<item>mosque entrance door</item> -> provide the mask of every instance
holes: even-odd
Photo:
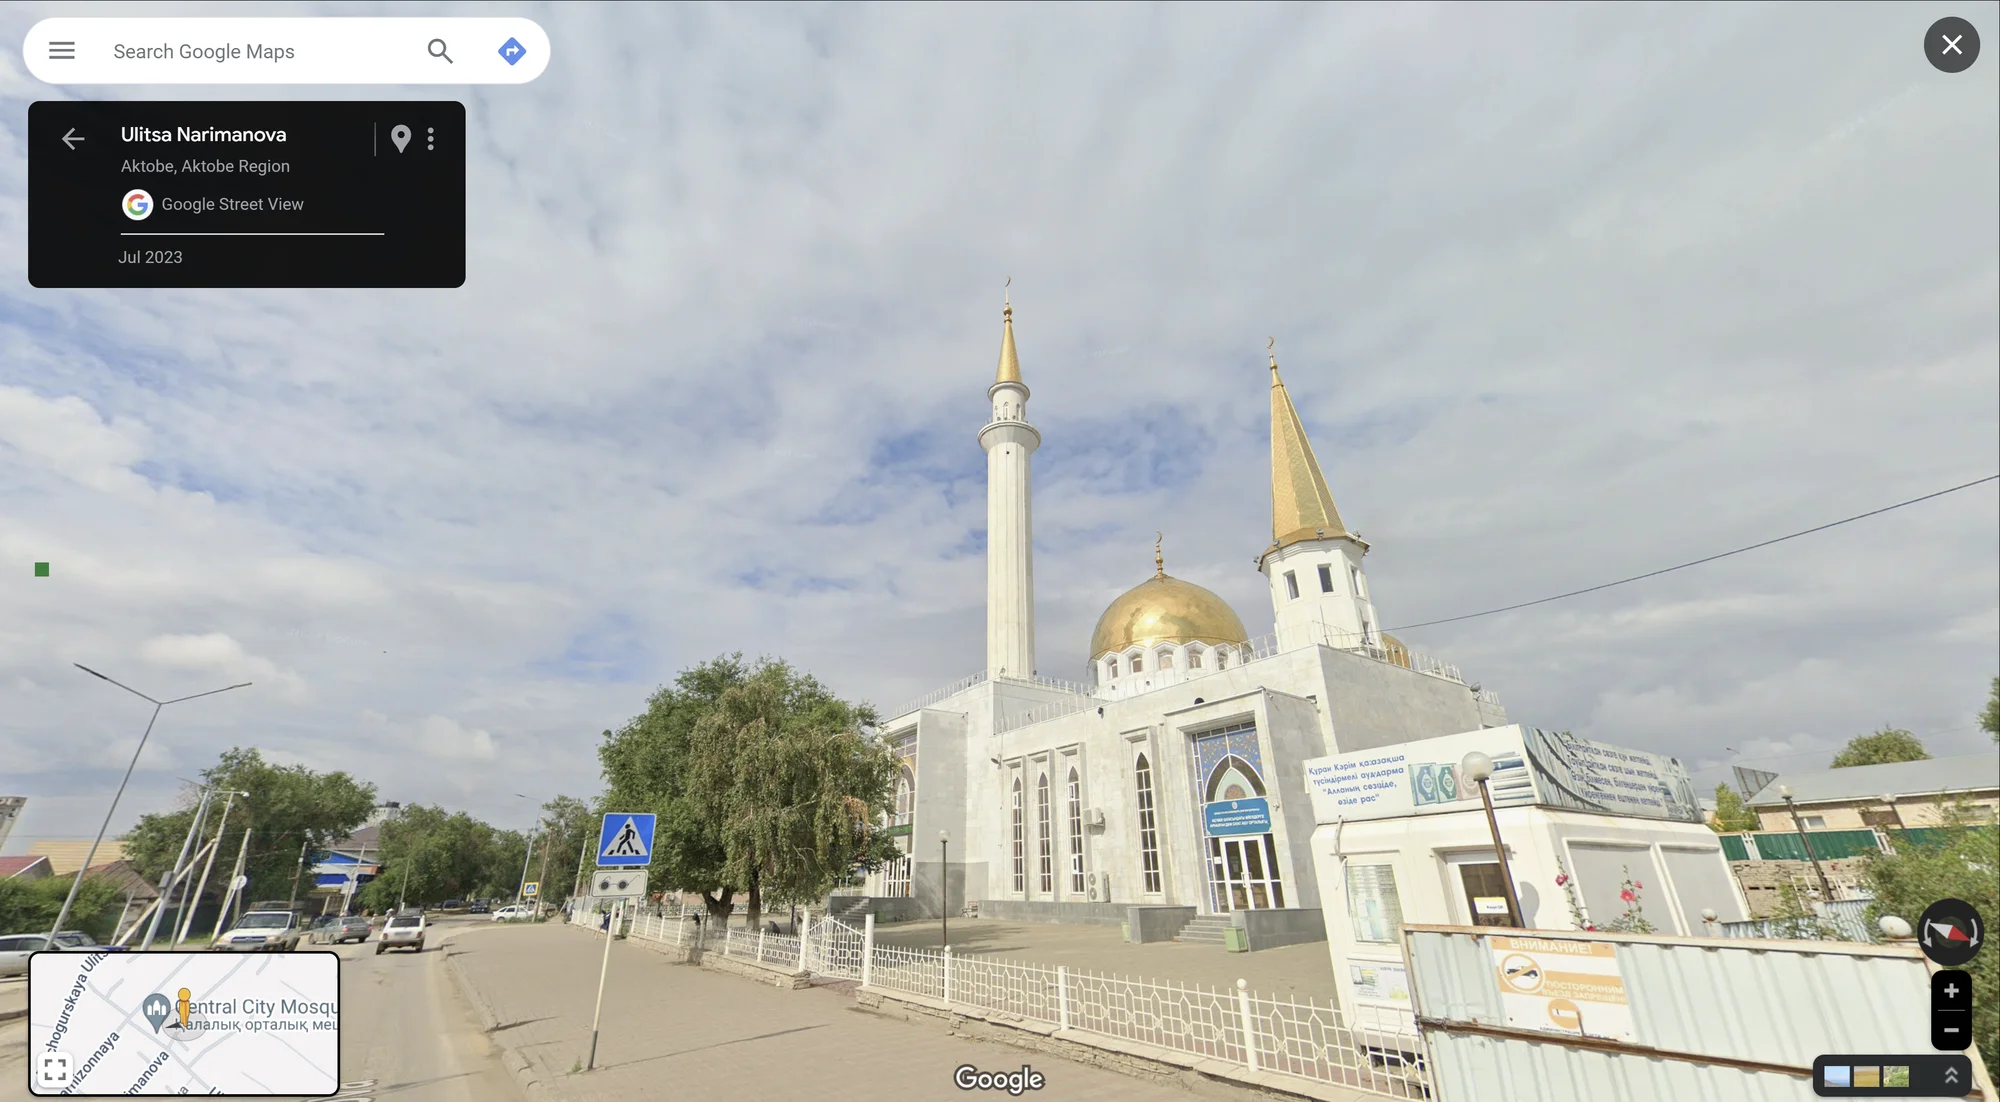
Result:
[[[1228,747],[1210,767],[1204,785],[1204,818],[1212,904],[1216,913],[1238,910],[1283,908],[1286,904],[1266,791],[1250,754],[1233,752]],[[1254,739],[1254,728],[1233,734]]]

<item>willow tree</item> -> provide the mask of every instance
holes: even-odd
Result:
[[[747,894],[750,923],[759,922],[765,901],[812,900],[850,876],[857,866],[873,866],[892,855],[893,844],[883,833],[882,814],[890,798],[895,761],[887,746],[865,732],[876,717],[870,708],[840,700],[816,680],[780,661],[765,659],[720,694],[713,709],[698,719],[691,733],[686,790],[702,820],[712,828],[724,854],[719,878]]]

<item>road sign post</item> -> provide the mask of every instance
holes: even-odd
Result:
[[[593,882],[593,898],[610,897],[614,900],[605,930],[605,941],[588,1057],[585,1070],[594,1070],[611,941],[622,923],[627,899],[645,895],[647,875],[644,870],[650,863],[656,820],[655,814],[612,812],[603,816],[597,850],[598,872]]]
[[[600,980],[594,1013],[590,1050],[585,1070],[594,1070],[595,1055],[597,1050],[603,997],[608,969],[608,961],[610,945],[617,928],[622,920],[622,909],[625,903],[622,899],[615,902],[605,932],[605,942],[600,974]]]

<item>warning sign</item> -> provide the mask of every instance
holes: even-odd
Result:
[[[1613,943],[1607,942],[1496,936],[1488,938],[1508,1027],[1601,1037],[1635,1041],[1635,1027]]]

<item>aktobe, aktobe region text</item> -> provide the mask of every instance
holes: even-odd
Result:
[[[285,130],[237,129],[179,127],[173,130],[153,129],[142,126],[127,126],[120,129],[121,140],[129,143],[154,142],[206,143],[211,142],[284,142],[288,139]]]

